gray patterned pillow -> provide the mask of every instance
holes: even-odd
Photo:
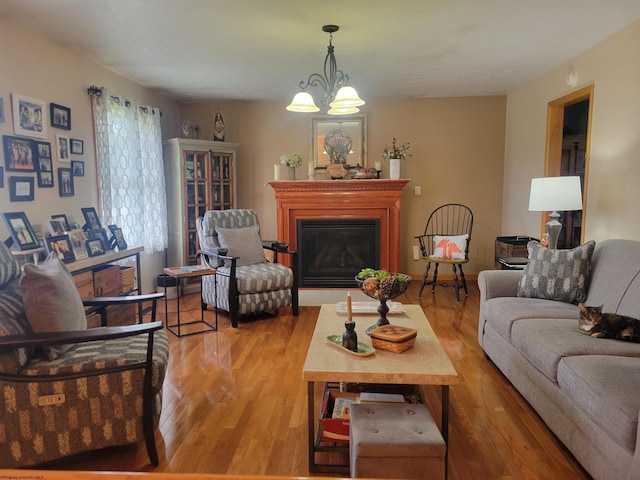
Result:
[[[524,270],[518,286],[517,297],[525,297],[547,299],[577,304],[584,301],[587,296],[591,269],[591,259],[595,246],[595,241],[590,241],[571,250],[553,250],[545,248],[536,241],[530,241],[527,246],[529,254],[529,261]]]

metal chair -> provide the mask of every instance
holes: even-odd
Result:
[[[467,285],[462,266],[469,261],[469,249],[473,224],[473,213],[467,206],[455,203],[449,203],[436,208],[429,217],[423,234],[415,237],[419,242],[422,257],[427,263],[419,293],[421,297],[425,285],[432,285],[432,293],[437,285],[447,287],[452,285],[455,289],[457,302],[460,302],[459,285],[457,270],[459,269],[462,286],[467,296],[468,294]],[[438,269],[440,263],[451,265],[453,270],[453,284],[437,283]],[[436,265],[432,280],[428,280],[429,271],[432,263]]]

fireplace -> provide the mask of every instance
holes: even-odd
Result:
[[[299,287],[356,287],[354,277],[364,267],[379,268],[380,248],[380,222],[376,219],[346,220],[333,219],[329,220],[297,220],[298,262]]]
[[[288,243],[290,249],[296,250],[299,256],[312,255],[305,251],[314,247],[300,241],[299,234],[299,222],[304,221],[328,221],[339,222],[340,230],[355,225],[361,226],[363,221],[376,223],[377,253],[377,262],[371,265],[395,272],[399,271],[400,259],[400,211],[403,189],[409,180],[354,179],[349,180],[275,181],[268,182],[275,192],[277,219],[277,240]],[[338,286],[325,279],[315,279],[324,286]],[[357,269],[370,265],[359,263]],[[354,278],[350,271],[343,276]],[[326,272],[330,278],[337,272]],[[353,240],[357,245],[362,242]],[[363,255],[357,251],[358,256]]]

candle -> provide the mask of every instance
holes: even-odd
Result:
[[[380,171],[382,170],[381,165],[381,161],[375,161],[375,167],[376,171]]]
[[[278,164],[274,164],[274,180],[279,181],[280,179],[280,165]]]
[[[347,320],[348,322],[352,322],[352,301],[350,292],[347,292],[346,302],[347,310]]]
[[[312,161],[311,160],[308,164],[308,176],[313,177],[315,173],[315,170],[314,165]]]

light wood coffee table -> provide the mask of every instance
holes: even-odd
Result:
[[[314,382],[334,382],[391,384],[438,385],[442,387],[441,432],[447,446],[447,454],[445,458],[445,469],[447,469],[448,445],[449,387],[457,383],[459,376],[437,338],[419,305],[404,305],[405,313],[389,316],[390,323],[417,329],[418,333],[414,347],[401,353],[396,353],[377,349],[374,355],[362,357],[343,351],[328,343],[327,337],[331,335],[341,335],[344,330],[345,316],[336,313],[336,304],[324,304],[321,308],[302,372],[302,379],[308,382],[308,412],[309,468],[310,472],[345,473],[345,465],[323,464],[316,463],[316,452],[320,451],[316,440],[315,391]],[[352,317],[356,323],[356,330],[359,341],[371,345],[370,339],[364,330],[376,321],[378,315],[356,314]]]

